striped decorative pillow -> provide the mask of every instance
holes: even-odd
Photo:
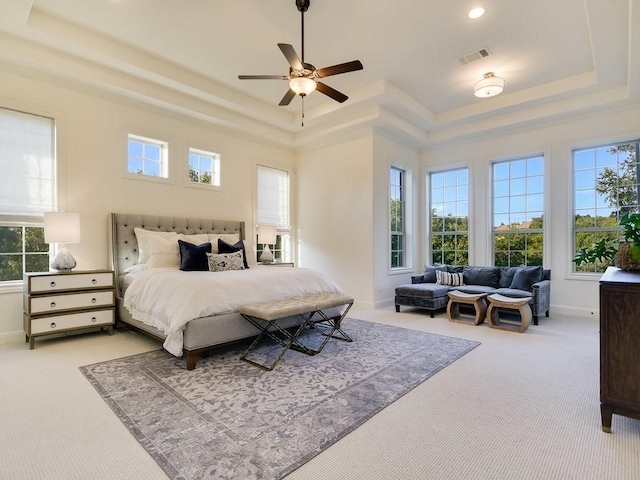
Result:
[[[460,286],[464,285],[463,280],[463,273],[451,273],[443,271],[436,271],[436,284],[451,286]]]

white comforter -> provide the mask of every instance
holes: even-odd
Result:
[[[263,301],[317,293],[342,293],[341,288],[327,275],[314,270],[303,268],[271,267],[262,266],[243,270],[220,272],[185,272],[171,268],[152,268],[138,273],[125,292],[124,305],[134,318],[157,328],[165,333],[167,337],[163,345],[166,350],[177,356],[182,355],[184,326],[190,320],[203,317],[237,312],[240,305]]]

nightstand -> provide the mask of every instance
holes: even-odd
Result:
[[[112,336],[115,317],[115,281],[114,272],[110,270],[94,270],[88,271],[29,273],[24,274],[24,330],[31,349],[33,349],[35,337],[91,328],[95,327],[108,328],[108,333]]]

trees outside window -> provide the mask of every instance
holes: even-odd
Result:
[[[215,186],[220,186],[220,155],[216,153],[191,148],[189,149],[188,170],[188,178],[190,183]]]
[[[600,241],[615,245],[621,238],[621,230],[619,226],[620,217],[630,213],[639,213],[640,184],[638,158],[640,140],[573,150],[573,182],[574,204],[573,229],[573,253]],[[609,263],[595,262],[574,266],[576,273],[603,273]]]
[[[144,177],[168,178],[168,146],[167,142],[130,134],[129,133],[128,141],[127,173]]]
[[[456,265],[467,265],[469,261],[468,255],[469,247],[469,188],[468,167],[438,172],[434,172],[429,175],[430,223],[430,242],[431,262]]]
[[[390,172],[390,232],[391,238],[390,261],[390,266],[392,269],[406,266],[406,250],[405,207],[406,203],[405,198],[405,180],[406,174],[404,170],[396,167],[391,167]]]
[[[493,206],[492,235],[494,266],[543,265],[544,213],[544,157],[540,155],[530,157],[493,163],[492,167],[493,185],[492,202]]]
[[[49,270],[49,246],[44,242],[43,213],[55,209],[55,123],[53,119],[38,115],[0,108],[0,184],[0,285],[8,285],[22,281],[24,272],[40,272]]]

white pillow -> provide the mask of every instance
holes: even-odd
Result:
[[[257,259],[257,253],[254,249],[253,243],[247,240],[243,240],[244,245],[245,249],[245,254],[247,263],[251,268],[251,266],[255,266],[258,264]]]
[[[212,253],[219,253],[218,246],[218,239],[221,239],[229,244],[233,245],[240,241],[240,237],[239,234],[208,234],[208,239],[212,244]]]
[[[157,236],[148,236],[145,241],[146,241],[149,248],[148,255],[148,259],[146,263],[148,268],[165,267],[172,267],[179,268],[180,264],[180,254],[178,242],[178,235],[174,238],[164,238]]]
[[[463,279],[463,273],[451,273],[443,271],[436,270],[435,275],[436,273],[436,284],[450,286],[464,286]]]
[[[135,227],[134,230],[137,239],[139,255],[138,259],[138,263],[146,263],[149,257],[149,248],[146,240],[152,236],[164,238],[170,238],[177,237],[177,232],[165,232],[151,231],[143,229],[139,227]]]
[[[196,245],[200,245],[209,241],[208,236],[207,234],[194,234],[190,235],[180,234],[179,233],[178,238],[186,242]]]

